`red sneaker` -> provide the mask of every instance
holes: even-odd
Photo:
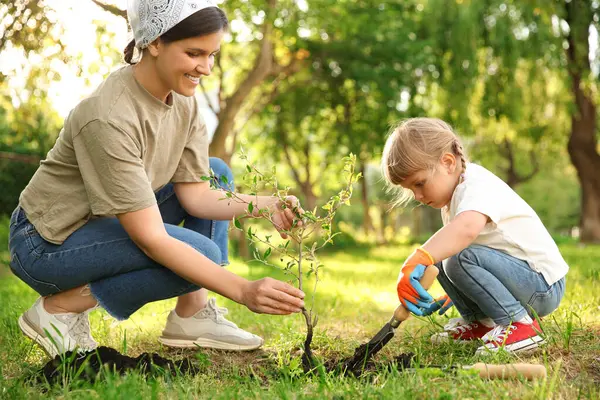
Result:
[[[460,342],[464,342],[482,339],[484,335],[490,331],[490,328],[477,321],[469,322],[461,318],[453,318],[444,327],[444,332],[438,333],[431,336],[431,341],[434,343],[446,342],[452,340]]]
[[[515,322],[507,326],[498,326],[493,329],[482,338],[484,345],[478,348],[476,354],[484,354],[497,351],[503,349],[510,353],[525,352],[531,352],[538,348],[542,344],[546,341],[539,335],[542,331],[537,320],[534,320],[533,324],[528,324]]]

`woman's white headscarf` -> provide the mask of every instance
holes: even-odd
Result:
[[[217,7],[216,3],[212,0],[128,0],[127,16],[134,35],[136,47],[141,50],[145,48],[156,39],[162,35],[180,22],[194,13],[208,7]]]

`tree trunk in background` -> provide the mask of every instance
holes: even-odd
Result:
[[[305,198],[305,204],[301,205],[307,210],[313,210],[317,204],[317,197],[314,193],[313,187],[312,183],[308,182],[303,182],[300,186],[302,190],[303,194]]]
[[[209,148],[209,154],[214,157],[227,158],[226,139],[234,129],[236,117],[240,111],[246,99],[250,94],[254,88],[261,84],[272,72],[274,64],[272,34],[273,28],[269,19],[264,21],[260,50],[257,56],[253,67],[245,78],[233,94],[222,102],[220,110],[217,114],[218,124],[212,138]],[[276,0],[269,0],[266,12],[267,15],[272,15],[275,10]]]
[[[576,109],[571,118],[571,133],[568,144],[568,150],[571,160],[577,171],[581,187],[581,205],[580,238],[582,242],[600,243],[600,156],[597,151],[596,106],[589,89],[584,88],[583,80],[591,74],[588,43],[589,27],[593,20],[591,5],[586,2],[573,1],[565,4],[566,12],[566,20],[569,25],[569,32],[567,38],[569,46],[566,51],[569,63],[569,73],[571,80],[572,93]]]
[[[368,183],[366,177],[366,166],[364,162],[361,162],[360,167],[360,172],[362,173],[361,186],[361,200],[363,208],[363,228],[365,235],[369,235],[369,233],[373,231],[373,226],[372,219],[370,213],[370,206],[368,198]]]

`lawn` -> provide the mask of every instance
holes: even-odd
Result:
[[[100,344],[112,347],[131,356],[144,352],[155,352],[172,359],[194,357],[200,369],[199,374],[176,376],[157,374],[147,377],[134,372],[123,376],[104,371],[94,382],[67,379],[53,386],[28,379],[49,360],[47,356],[20,333],[16,319],[38,296],[13,276],[7,266],[7,251],[0,253],[0,398],[269,398],[361,398],[430,399],[477,398],[514,399],[545,398],[566,399],[600,398],[600,292],[596,292],[600,279],[600,247],[580,247],[571,243],[560,247],[572,268],[568,276],[567,295],[558,311],[542,321],[548,344],[541,353],[520,357],[503,354],[485,358],[474,356],[476,345],[432,345],[428,337],[456,313],[453,309],[447,317],[412,318],[400,326],[394,338],[376,357],[376,370],[358,379],[331,374],[307,376],[301,370],[299,347],[304,336],[304,323],[301,316],[277,317],[253,314],[243,307],[217,295],[219,305],[229,308],[229,317],[242,327],[264,337],[266,342],[262,350],[245,353],[213,351],[171,350],[160,345],[157,340],[167,315],[174,305],[173,300],[148,304],[128,321],[117,323],[101,310],[91,313],[93,334]],[[411,252],[411,247],[398,245],[378,248],[354,248],[327,254],[323,259],[326,266],[315,299],[315,310],[320,315],[313,347],[315,354],[326,360],[338,359],[351,355],[355,347],[368,340],[389,318],[397,303],[394,291],[395,278],[402,261]],[[540,381],[487,381],[466,372],[446,374],[431,369],[410,373],[387,368],[392,357],[407,352],[415,353],[420,364],[471,364],[484,360],[491,363],[524,362],[543,363],[548,369],[548,378]],[[229,269],[254,280],[267,274],[285,279],[284,275],[261,265],[234,260]],[[437,282],[432,291],[441,293]]]

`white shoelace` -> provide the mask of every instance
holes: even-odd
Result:
[[[228,314],[228,309],[224,307],[220,307],[216,305],[216,299],[211,297],[208,301],[207,306],[206,308],[214,311],[214,313],[217,317],[219,316],[223,316]]]
[[[205,315],[217,322],[229,325],[234,328],[238,328],[236,324],[224,318],[224,316],[228,314],[228,309],[224,307],[220,307],[216,305],[216,299],[211,297],[208,301],[207,305],[204,309],[200,311],[200,315]]]
[[[69,315],[61,315],[62,321],[67,324],[69,333],[76,341],[80,349],[87,351],[97,348],[97,344],[91,336],[90,327],[88,316],[89,310],[88,311],[81,313]]]
[[[454,318],[450,319],[448,323],[444,326],[444,330],[446,331],[455,330],[456,328],[464,326],[469,325],[469,322],[468,322],[461,317],[457,317],[459,318]]]
[[[507,335],[510,335],[516,328],[515,326],[511,325],[508,326],[498,325],[489,332],[485,334],[482,338],[484,343],[488,343],[493,342],[501,344],[505,342]]]

